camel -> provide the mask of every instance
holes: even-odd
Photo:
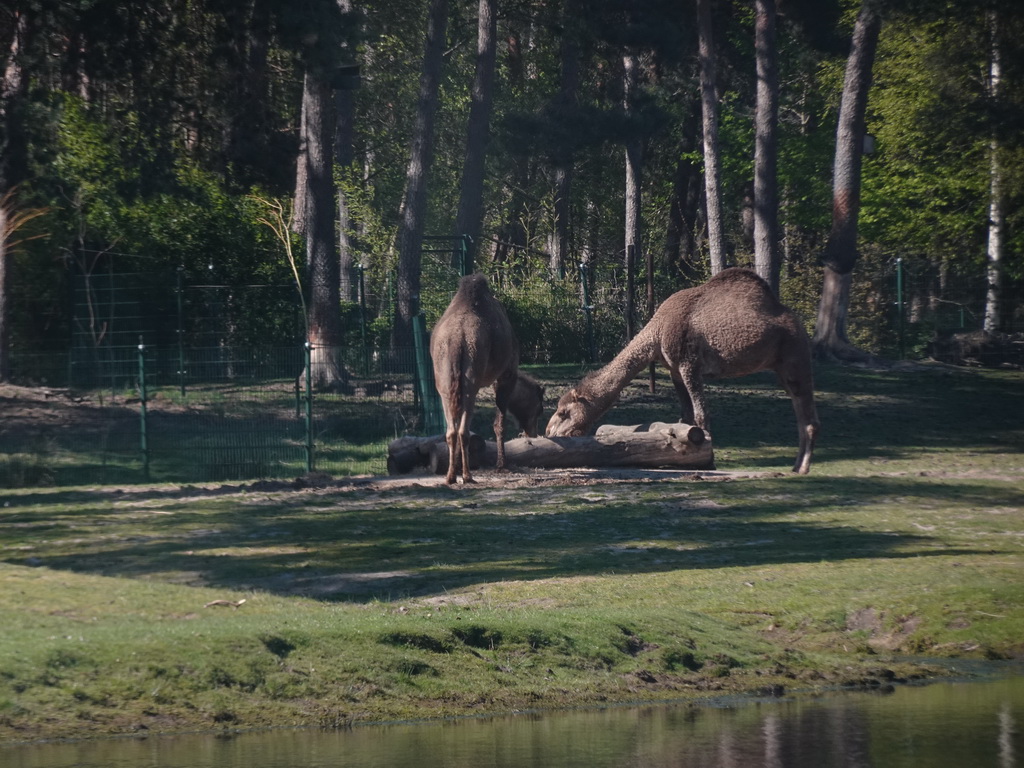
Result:
[[[774,370],[792,401],[798,425],[799,451],[792,471],[805,475],[809,470],[819,423],[815,407],[810,341],[797,315],[780,303],[765,282],[756,273],[739,267],[724,270],[703,285],[674,293],[657,310],[651,320],[609,364],[590,375],[561,397],[545,431],[548,437],[585,435],[615,403],[622,389],[650,363],[660,361],[668,368],[681,406],[681,421],[709,430],[710,419],[703,387],[703,379],[739,377],[763,370]]]
[[[508,411],[512,413],[520,427],[523,434],[530,437],[537,437],[540,433],[539,426],[540,420],[543,415],[543,405],[545,393],[545,387],[526,373],[519,371],[516,378],[515,386],[508,402]]]
[[[450,451],[446,482],[454,485],[458,466],[461,462],[463,483],[473,483],[469,459],[470,426],[479,389],[493,384],[496,404],[494,426],[497,448],[497,468],[503,470],[505,463],[504,436],[504,416],[510,409],[523,430],[532,437],[537,436],[539,419],[542,414],[544,390],[536,381],[518,372],[519,346],[505,310],[493,295],[483,274],[474,274],[462,278],[456,294],[431,333],[430,347],[436,384],[446,421],[446,442]]]

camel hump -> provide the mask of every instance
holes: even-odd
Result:
[[[723,293],[733,300],[753,301],[772,313],[777,314],[785,309],[766,281],[753,270],[741,267],[731,267],[720,272],[700,287],[701,291],[716,301],[723,300]]]
[[[456,298],[469,303],[474,306],[478,306],[482,303],[488,301],[493,296],[486,278],[482,273],[474,273],[461,278],[456,295]]]
[[[744,284],[757,285],[762,287],[766,290],[771,290],[767,282],[753,270],[743,267],[731,267],[723,270],[709,280],[704,284],[710,286],[720,284]]]

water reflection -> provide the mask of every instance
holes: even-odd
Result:
[[[907,768],[1015,767],[1024,751],[1024,677],[980,683],[942,683],[923,687],[899,688],[888,694],[848,693],[813,699],[718,705],[713,707],[659,706],[410,725],[363,727],[342,731],[293,730],[227,737],[191,736],[0,748],[0,764],[8,768],[294,768],[397,768],[521,768],[543,766],[566,768]]]

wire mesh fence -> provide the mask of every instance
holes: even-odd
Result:
[[[438,239],[423,253],[420,348],[390,348],[390,322],[394,314],[393,277],[376,275],[370,288],[362,270],[355,277],[356,301],[343,304],[345,344],[332,352],[346,374],[343,385],[320,390],[303,385],[309,376],[299,295],[294,285],[236,285],[180,269],[117,272],[112,259],[70,279],[69,343],[62,352],[36,352],[17,345],[11,357],[12,380],[33,393],[31,407],[5,398],[0,423],[0,484],[163,481],[189,482],[294,477],[313,470],[341,475],[385,473],[387,442],[405,434],[430,434],[441,430],[425,352],[426,334],[447,306],[457,286],[467,258]],[[523,364],[596,363],[610,359],[625,344],[627,306],[634,306],[634,327],[640,327],[653,308],[640,289],[634,303],[626,301],[628,278],[618,266],[577,265],[554,277],[540,255],[523,252],[484,266],[492,287],[506,307],[519,338]],[[984,284],[975,273],[907,259],[868,259],[858,274],[850,310],[851,338],[864,349],[893,357],[923,357],[943,335],[980,328],[984,306]],[[782,292],[810,326],[821,276],[809,270],[789,276]],[[682,287],[659,273],[655,301]],[[18,414],[33,409],[35,422]]]
[[[136,346],[133,350],[120,349],[116,369],[102,374],[106,387],[60,391],[47,387],[33,390],[49,394],[29,415],[30,403],[5,402],[4,446],[0,459],[0,485],[15,485],[31,481],[33,472],[56,484],[158,481],[193,482],[263,478],[293,478],[314,470],[336,475],[383,474],[386,470],[386,446],[392,438],[418,430],[423,416],[412,366],[413,350],[374,351],[365,359],[362,350],[341,348],[332,351],[350,373],[344,386],[321,392],[306,385],[312,366],[306,348],[209,348],[188,350],[182,362],[176,350]],[[19,368],[61,367],[48,360],[19,360]],[[54,429],[39,428],[40,410],[52,411]]]

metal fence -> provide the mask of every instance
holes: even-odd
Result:
[[[361,349],[333,349],[349,374],[345,383],[325,392],[309,387],[313,370],[308,347],[188,349],[183,364],[177,350],[138,345],[103,374],[107,386],[52,394],[52,419],[22,417],[23,407],[13,400],[7,401],[0,464],[0,485],[33,484],[33,480],[62,484],[159,481],[194,482],[264,478],[292,478],[311,472],[345,475],[386,473],[386,447],[392,438],[423,429],[424,411],[419,388],[414,378],[413,350],[374,350],[366,359]],[[39,360],[20,362],[39,366]]]
[[[426,333],[447,306],[466,263],[453,258],[453,247],[437,238],[424,252],[418,347],[398,350],[388,347],[393,304],[390,277],[377,275],[368,291],[364,273],[356,274],[357,301],[344,304],[345,345],[335,351],[347,376],[347,385],[326,392],[305,389],[309,376],[298,293],[293,285],[231,285],[208,275],[153,271],[116,271],[113,260],[69,281],[72,306],[68,347],[61,353],[42,353],[16,348],[10,358],[14,382],[32,387],[64,390],[61,428],[34,433],[30,425],[16,431],[7,412],[0,421],[0,485],[58,482],[204,481],[294,477],[313,470],[342,475],[385,472],[387,442],[407,433],[431,434],[442,430],[426,352]],[[505,304],[520,339],[523,364],[592,363],[609,360],[624,344],[627,275],[617,268],[594,270],[582,264],[554,278],[535,255],[521,254],[485,267],[494,291]],[[922,357],[937,334],[980,328],[983,292],[977,275],[943,274],[931,265],[892,258],[858,272],[850,319],[854,343],[890,357]],[[811,322],[821,278],[809,270],[788,274],[783,297]],[[659,273],[654,294],[661,299],[681,286]],[[637,328],[651,311],[641,294],[635,302]]]

